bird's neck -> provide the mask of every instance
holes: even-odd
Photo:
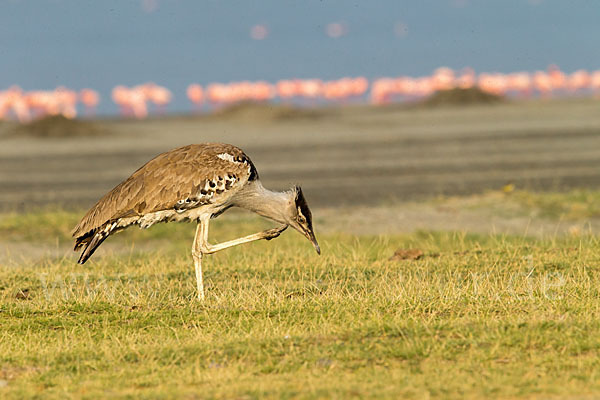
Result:
[[[260,181],[255,181],[236,197],[235,202],[236,206],[247,209],[265,217],[280,223],[287,223],[287,215],[293,199],[293,193],[289,192],[281,192],[271,191],[263,187]]]

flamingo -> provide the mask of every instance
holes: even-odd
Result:
[[[9,106],[19,122],[24,123],[31,121],[31,116],[30,111],[23,92],[21,88],[15,85],[9,88],[6,93],[6,100]]]
[[[593,71],[590,75],[590,89],[592,90],[596,97],[600,96],[600,70],[595,70],[597,71]]]
[[[567,88],[571,93],[575,94],[579,92],[583,89],[590,87],[591,79],[590,74],[585,70],[581,69],[574,72],[568,76],[567,81]]]
[[[440,90],[448,90],[453,88],[454,86],[455,75],[453,70],[447,67],[440,67],[435,70],[433,75],[431,78],[431,83],[433,90],[437,91]]]
[[[202,86],[198,84],[192,84],[188,86],[186,93],[188,98],[194,105],[195,111],[201,111],[204,100],[204,92]]]
[[[157,85],[153,83],[148,83],[141,86],[140,90],[141,90],[145,98],[145,100],[153,103],[160,114],[163,114],[167,105],[171,102],[172,98],[172,94],[167,88]]]
[[[475,84],[476,80],[475,72],[471,67],[466,67],[461,71],[461,75],[456,79],[456,86],[462,89],[468,89],[472,88]]]
[[[87,88],[85,88],[79,91],[79,98],[81,102],[85,107],[86,111],[86,115],[93,116],[95,113],[96,108],[100,101],[100,97],[97,91]]]
[[[278,98],[284,101],[291,101],[295,99],[315,101],[321,99],[333,102],[342,102],[361,97],[368,93],[367,100],[376,105],[386,104],[392,101],[409,101],[427,96],[435,91],[455,88],[468,88],[478,85],[482,90],[500,95],[530,96],[534,90],[543,98],[554,96],[577,95],[590,92],[600,97],[600,70],[590,71],[581,69],[567,75],[555,65],[550,65],[546,71],[502,73],[482,73],[477,76],[472,68],[467,67],[457,73],[449,67],[439,67],[429,75],[413,77],[403,76],[377,78],[371,81],[364,77],[345,77],[324,82],[318,79],[283,79],[273,83],[265,81],[240,81],[225,83],[210,82],[205,88],[197,84],[188,85],[186,92],[188,98],[199,111],[206,101],[215,107],[241,101],[263,102]],[[83,104],[87,114],[92,116],[101,99],[94,89],[85,88],[77,92],[64,86],[49,91],[37,90],[26,92],[16,85],[0,92],[0,119],[15,119],[23,123],[48,115],[62,115],[68,118],[76,118],[78,102]],[[144,118],[148,115],[148,103],[152,103],[160,113],[173,100],[173,94],[169,89],[152,83],[146,83],[134,87],[116,86],[112,89],[111,98],[119,107],[122,115]]]
[[[296,81],[292,80],[281,80],[276,83],[276,87],[277,95],[284,100],[293,98],[293,97],[297,96],[298,92],[297,87],[299,86]]]
[[[540,94],[543,98],[547,98],[551,97],[552,89],[552,83],[549,76],[546,72],[542,71],[536,71],[533,76],[533,86]]]
[[[567,82],[566,75],[555,65],[550,65],[548,68],[548,75],[550,80],[551,90],[555,94],[562,90],[566,88]]]

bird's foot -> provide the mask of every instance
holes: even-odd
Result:
[[[203,257],[204,253],[201,251],[192,250],[192,254],[193,258],[200,259]]]
[[[279,227],[268,230],[264,232],[266,240],[270,240],[275,238],[279,236],[281,233],[287,229],[288,225],[282,225]]]

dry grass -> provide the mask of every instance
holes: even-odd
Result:
[[[600,190],[578,189],[560,192],[539,192],[515,189],[514,185],[508,184],[502,190],[492,191],[481,194],[465,197],[441,197],[433,202],[439,206],[446,207],[448,206],[482,210],[506,217],[525,216],[550,220],[583,221],[600,217]]]
[[[600,347],[600,251],[596,237],[581,237],[539,240],[503,236],[421,232],[409,235],[372,237],[335,234],[320,237],[324,256],[318,257],[303,237],[288,231],[275,241],[255,243],[206,258],[207,302],[198,303],[189,249],[193,227],[170,224],[144,231],[135,231],[112,238],[126,247],[132,242],[144,241],[157,244],[155,251],[106,254],[81,267],[71,258],[48,258],[16,267],[0,266],[0,380],[0,398],[46,397],[51,398],[323,398],[376,397],[399,398],[511,398],[597,396],[600,392],[598,351]],[[215,224],[214,242],[264,227],[255,219],[243,217]],[[68,212],[59,217],[45,213],[47,233],[14,238],[32,243],[64,237],[65,227],[55,221],[77,218]],[[419,248],[424,254],[417,260],[389,260],[398,248]],[[13,215],[10,220],[27,222],[32,217]],[[0,233],[6,235],[8,223],[3,224]]]

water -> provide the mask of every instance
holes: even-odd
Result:
[[[185,88],[192,82],[203,84],[216,81],[298,78],[315,77],[325,79],[362,75],[368,77],[428,74],[442,64],[457,69],[470,65],[479,71],[510,71],[544,69],[549,63],[557,63],[566,71],[582,68],[593,69],[600,67],[600,53],[596,51],[597,39],[596,17],[600,9],[600,4],[594,1],[580,2],[574,8],[567,2],[514,0],[499,2],[444,0],[408,1],[391,0],[369,1],[302,1],[268,0],[249,2],[163,0],[127,1],[79,1],[73,0],[35,1],[13,0],[0,3],[0,89],[16,84],[27,90],[52,89],[60,84],[75,89],[90,87],[99,91],[103,97],[99,110],[103,114],[117,113],[117,109],[110,99],[110,89],[118,84],[133,85],[153,81],[172,90],[176,96],[168,111],[188,111],[191,107],[185,96]],[[347,26],[347,33],[336,39],[326,36],[326,26],[333,21]],[[269,34],[265,40],[251,40],[250,29],[257,24],[266,24]],[[398,26],[406,28],[399,35]]]

